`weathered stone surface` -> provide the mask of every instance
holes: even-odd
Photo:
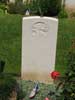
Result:
[[[21,74],[22,72],[22,78],[28,80],[33,80],[42,82],[46,82],[46,83],[51,81],[49,77],[49,73],[53,71],[55,68],[55,61],[56,51],[57,37],[58,21],[57,19],[48,17],[43,17],[35,16],[33,17],[25,17],[23,18],[22,35],[22,69]]]

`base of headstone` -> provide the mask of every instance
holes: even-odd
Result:
[[[39,74],[39,76],[37,72],[37,74],[35,73],[24,73],[21,79],[24,80],[28,81],[28,80],[32,81],[37,82],[48,84],[49,84],[53,83],[53,79],[49,76],[47,75],[49,74]]]

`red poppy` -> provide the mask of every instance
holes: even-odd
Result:
[[[50,74],[51,76],[51,78],[55,80],[59,78],[60,74],[58,71],[54,71]]]

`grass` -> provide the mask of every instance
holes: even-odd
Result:
[[[54,85],[50,85],[42,83],[38,83],[39,87],[39,91],[36,95],[32,100],[45,100],[46,97],[50,98],[50,96],[48,94],[50,90],[54,90],[53,91],[55,90]],[[21,85],[25,95],[24,99],[26,100],[30,100],[29,97],[30,94],[35,85],[35,82],[29,81],[23,81],[25,80],[21,81]],[[54,100],[54,99],[53,98],[53,100]]]
[[[22,17],[18,15],[0,15],[0,59],[5,61],[6,62],[5,71],[6,72],[14,72],[18,73],[20,72],[21,64],[21,34],[22,33],[21,29],[22,31],[21,27],[22,27],[21,25],[22,21]]]
[[[64,73],[66,67],[67,61],[68,56],[67,55],[70,49],[72,44],[72,40],[74,39],[75,41],[75,26],[74,28],[75,24],[75,19],[60,19],[59,22],[58,38],[57,46],[56,59],[56,69],[60,71],[62,73]]]
[[[22,29],[22,16],[18,15],[0,15],[0,59],[4,60],[6,62],[5,71],[6,72],[13,72],[20,73],[21,67],[21,45]],[[67,57],[68,52],[72,42],[72,38],[73,40],[75,36],[75,19],[60,19],[59,22],[58,38],[57,46],[56,61],[56,70],[60,71],[60,72],[64,73],[66,67]]]

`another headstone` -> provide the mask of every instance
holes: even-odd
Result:
[[[30,14],[29,10],[26,10],[25,15],[27,16],[31,15]]]
[[[50,74],[55,68],[55,61],[56,51],[57,37],[58,23],[58,19],[49,17],[43,17],[35,16],[33,17],[25,17],[23,18],[22,35],[22,72],[21,70],[22,75],[22,79],[36,81],[44,82],[45,83],[49,83],[51,81],[49,73]]]

